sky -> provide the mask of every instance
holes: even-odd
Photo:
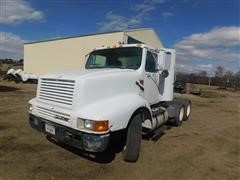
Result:
[[[236,72],[240,69],[240,0],[27,0],[0,0],[0,58],[8,58],[19,59],[23,58],[23,43],[28,42],[56,38],[80,35],[103,32],[107,32],[139,28],[153,28],[156,32],[166,48],[175,48],[177,53],[176,58],[177,70],[183,72],[189,73],[194,72],[207,71],[209,75],[213,74],[216,67],[220,65],[224,67],[226,71],[229,70]]]

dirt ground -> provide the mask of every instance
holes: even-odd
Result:
[[[123,161],[121,152],[100,154],[100,158],[90,157],[73,148],[57,145],[50,141],[42,134],[32,129],[27,122],[27,113],[26,109],[28,100],[35,96],[35,85],[17,84],[6,82],[0,82],[0,179],[63,179],[165,179],[195,179],[199,180],[208,179],[225,179],[229,180],[234,179],[240,179],[240,108],[239,104],[240,100],[240,94],[221,91],[217,91],[215,87],[208,88],[204,85],[204,97],[200,97],[192,95],[187,95],[193,103],[191,118],[180,127],[173,127],[165,132],[163,136],[155,142],[150,140],[142,140],[140,159],[137,163],[127,163]]]

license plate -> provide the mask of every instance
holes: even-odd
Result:
[[[51,125],[47,124],[45,124],[45,128],[46,132],[47,132],[51,134],[55,135],[55,127]]]

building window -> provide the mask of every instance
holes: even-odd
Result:
[[[142,42],[135,39],[131,37],[128,37],[127,44],[135,44],[142,43]]]

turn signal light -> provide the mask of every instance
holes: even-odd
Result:
[[[93,130],[99,132],[108,131],[109,127],[109,125],[108,121],[94,121],[93,128]]]

